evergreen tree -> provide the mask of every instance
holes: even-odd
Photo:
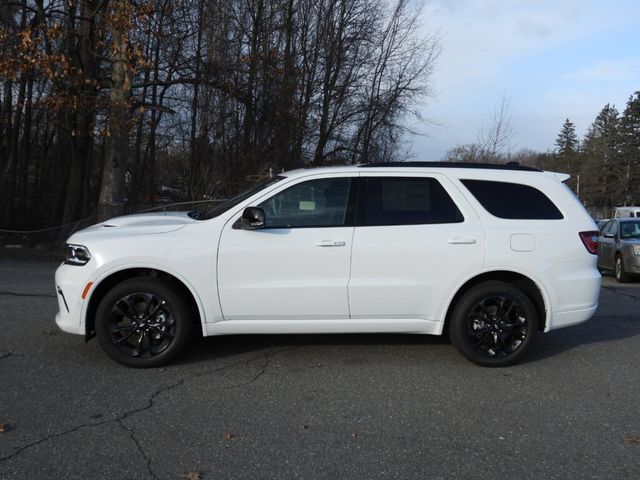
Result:
[[[624,205],[640,204],[640,91],[636,91],[629,99],[620,122],[621,138],[620,147],[622,159],[620,173],[622,180],[622,201]]]
[[[562,156],[575,154],[578,150],[579,144],[577,135],[575,129],[575,125],[567,118],[564,123],[561,130],[556,139],[557,153]]]
[[[619,175],[621,158],[619,154],[620,144],[619,126],[620,122],[619,114],[615,106],[607,104],[600,112],[587,132],[583,144],[584,157],[581,172],[583,198],[588,205],[609,209],[620,201]]]
[[[567,118],[564,123],[560,132],[557,137],[556,142],[557,152],[555,156],[555,162],[557,166],[555,169],[560,170],[573,176],[567,183],[571,188],[579,194],[579,185],[577,175],[580,171],[579,158],[579,143],[574,124]]]

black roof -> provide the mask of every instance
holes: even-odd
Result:
[[[533,167],[525,166],[515,162],[511,162],[504,164],[478,163],[452,162],[445,162],[437,161],[433,162],[423,161],[409,161],[405,162],[391,162],[369,163],[359,165],[359,167],[364,168],[393,167],[416,167],[439,168],[460,168],[483,169],[506,170],[528,171],[539,172],[543,171]]]

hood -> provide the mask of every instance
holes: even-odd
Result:
[[[198,222],[189,216],[187,212],[154,212],[115,217],[87,228],[73,235],[73,237],[89,234],[92,236],[103,234],[107,236],[139,235],[152,234],[160,234],[174,231],[183,228],[186,224]]]

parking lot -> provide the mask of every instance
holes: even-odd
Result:
[[[504,369],[479,368],[468,362],[444,339],[426,336],[388,335],[244,336],[192,339],[187,354],[165,369],[131,370],[109,360],[94,340],[86,344],[81,337],[60,333],[53,321],[57,306],[53,284],[54,263],[0,260],[0,479],[82,478],[127,479],[178,479],[190,473],[206,479],[267,478],[389,478],[640,479],[640,283],[622,285],[605,276],[597,316],[585,324],[539,336],[533,353],[524,364]]]

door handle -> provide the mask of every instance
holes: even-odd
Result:
[[[469,238],[453,237],[448,240],[449,245],[450,244],[475,244],[477,239],[473,238]]]
[[[343,241],[325,240],[321,240],[323,241],[318,241],[315,246],[324,247],[338,247],[345,246],[347,242]]]

